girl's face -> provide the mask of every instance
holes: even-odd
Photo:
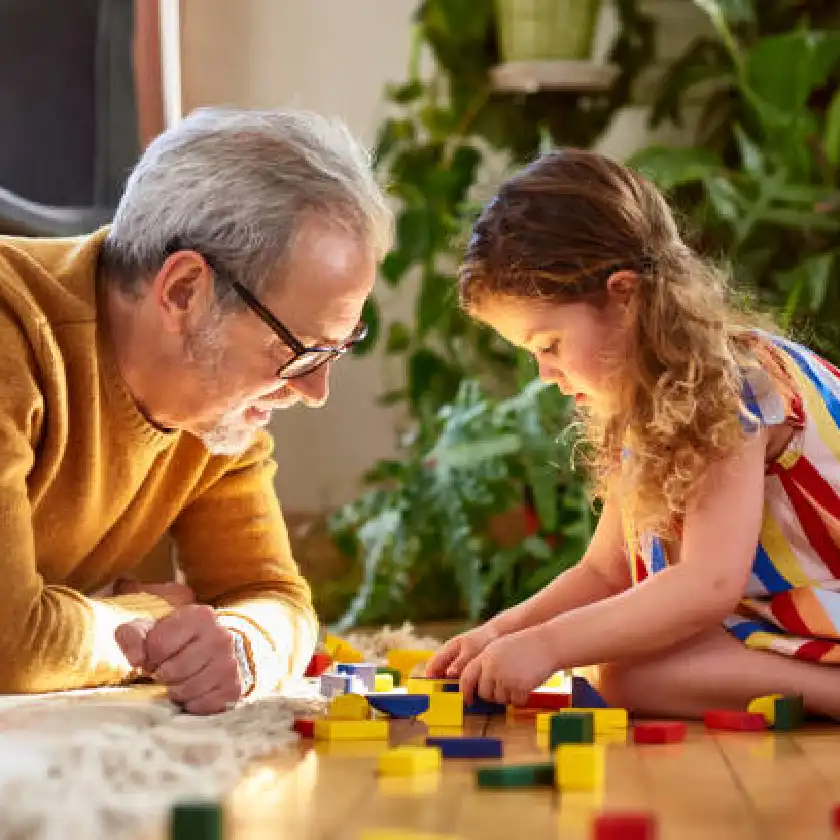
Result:
[[[617,405],[619,376],[626,353],[627,323],[625,298],[610,291],[607,304],[602,308],[583,302],[560,304],[530,299],[494,296],[481,303],[474,314],[510,342],[530,352],[538,362],[540,379],[556,384],[563,393],[573,397],[579,405],[590,407],[599,413],[610,412]]]

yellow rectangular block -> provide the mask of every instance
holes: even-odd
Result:
[[[435,655],[435,651],[425,650],[393,649],[387,653],[387,662],[389,666],[399,670],[405,679],[412,675],[417,667],[425,664]]]
[[[605,774],[605,750],[603,746],[591,744],[561,744],[555,751],[555,786],[562,790],[574,790],[583,791],[597,789],[603,786]]]
[[[587,708],[571,708],[538,714],[536,720],[537,732],[548,732],[550,728],[550,720],[556,714],[561,714],[581,712],[592,713],[595,737],[603,735],[617,729],[626,729],[628,725],[628,714],[626,709],[616,708],[601,709]]]
[[[463,693],[459,692],[434,692],[429,695],[430,705],[427,711],[418,716],[419,720],[431,727],[463,727],[464,711]]]
[[[369,703],[363,696],[356,694],[341,694],[332,698],[328,707],[327,716],[331,719],[342,720],[363,721],[371,718],[371,709]]]
[[[380,755],[378,764],[380,774],[390,776],[402,776],[433,772],[441,769],[442,755],[440,748],[433,747],[401,746],[390,750]]]
[[[406,689],[409,694],[429,694],[437,692],[442,692],[444,685],[452,684],[458,685],[458,680],[444,679],[434,679],[414,677],[410,677],[406,683]]]
[[[392,674],[389,673],[375,674],[375,693],[383,693],[393,691],[394,687],[394,678]]]
[[[447,835],[394,828],[388,829],[374,829],[364,832],[361,836],[360,840],[460,840],[456,835]]]
[[[328,634],[323,641],[323,646],[334,662],[339,663],[354,664],[363,662],[364,658],[362,654],[351,645],[338,637]]]
[[[388,720],[371,720],[355,721],[324,719],[317,719],[314,726],[314,736],[316,740],[376,740],[387,739],[389,734]]]
[[[747,709],[748,713],[758,713],[763,715],[768,726],[772,727],[775,723],[775,706],[776,700],[781,699],[783,695],[779,694],[774,694],[755,698],[749,703]]]

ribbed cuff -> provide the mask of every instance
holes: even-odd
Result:
[[[166,616],[173,612],[173,606],[166,600],[150,593],[140,592],[94,599],[132,614],[126,619],[141,617],[155,620]]]

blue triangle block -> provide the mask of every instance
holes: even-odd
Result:
[[[604,699],[591,685],[585,678],[578,676],[572,676],[572,699],[571,706],[574,708],[611,708]]]
[[[429,695],[421,695],[393,693],[369,693],[365,695],[370,706],[378,711],[386,713],[396,718],[411,718],[428,711],[430,703]]]

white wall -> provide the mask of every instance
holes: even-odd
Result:
[[[246,107],[300,106],[343,117],[358,135],[370,144],[383,111],[380,101],[383,84],[404,79],[410,39],[410,17],[419,0],[182,0],[182,94],[185,113],[202,104],[231,104]],[[279,465],[278,488],[283,504],[292,511],[326,510],[354,495],[359,475],[378,458],[391,454],[397,418],[375,405],[375,399],[385,388],[386,371],[380,358],[344,360],[335,370],[331,400],[325,408],[315,411],[299,408],[280,414],[273,423]],[[631,109],[618,120],[600,148],[619,157],[647,140],[644,109]],[[703,19],[688,0],[647,0],[652,10],[670,20],[666,42],[683,42]],[[596,48],[601,51],[609,41],[613,12],[606,0]],[[407,308],[407,301],[392,301],[391,307]],[[673,138],[671,129],[662,136]]]

